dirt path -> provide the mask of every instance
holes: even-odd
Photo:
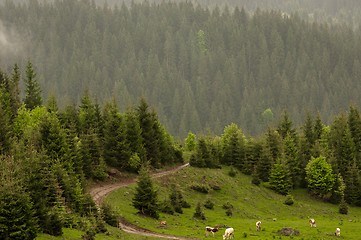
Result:
[[[136,182],[138,180],[135,178],[133,179],[128,179],[124,181],[117,183],[102,185],[94,187],[89,192],[96,204],[100,205],[106,196],[111,192],[122,187],[127,186]],[[124,219],[121,219],[119,225],[122,230],[129,233],[136,234],[144,236],[156,237],[168,239],[190,240],[195,238],[187,238],[179,237],[152,232],[146,229],[143,229],[131,224]],[[182,165],[173,169],[152,174],[152,178],[157,178],[168,175],[186,167],[189,166],[189,163]]]

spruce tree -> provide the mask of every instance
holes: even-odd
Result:
[[[159,210],[158,203],[158,193],[154,186],[148,171],[148,167],[143,165],[140,170],[137,185],[135,191],[136,191],[132,201],[133,206],[137,209],[140,214],[154,218],[158,219],[159,215],[158,210]]]
[[[271,188],[277,192],[283,195],[287,195],[291,189],[292,188],[292,184],[289,177],[289,172],[286,166],[281,163],[277,163],[275,164],[274,164],[270,172],[269,181]]]
[[[42,99],[40,86],[37,80],[37,75],[35,71],[31,62],[29,61],[26,68],[26,76],[24,80],[25,84],[25,95],[24,102],[26,106],[26,108],[31,110],[37,107],[42,105]]]

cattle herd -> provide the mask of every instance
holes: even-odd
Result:
[[[231,227],[226,227],[225,232],[223,236],[223,240],[229,239],[233,239],[234,235],[234,229]],[[214,238],[216,232],[218,232],[220,227],[218,226],[214,227],[206,226],[205,232],[207,237],[209,234],[211,232]],[[309,221],[310,227],[316,227],[316,223],[315,219],[311,218]],[[262,223],[261,221],[257,221],[256,224],[256,231],[261,231],[261,227]],[[339,237],[340,235],[340,228],[337,227],[335,232],[334,235]]]

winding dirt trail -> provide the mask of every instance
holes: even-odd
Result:
[[[102,203],[106,196],[111,192],[120,188],[125,187],[136,182],[137,178],[129,179],[118,183],[109,184],[93,187],[89,192],[95,202],[98,206]],[[155,237],[168,239],[189,240],[193,240],[196,238],[186,238],[169,235],[157,233],[136,226],[130,223],[125,219],[121,219],[119,225],[119,226],[123,231],[134,234],[145,236]],[[190,165],[187,163],[177,167],[170,170],[160,172],[152,174],[152,178],[157,178],[165,176],[171,174],[184,168]]]

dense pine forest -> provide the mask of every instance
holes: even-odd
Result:
[[[0,7],[3,52],[1,51],[0,65],[9,70],[14,62],[23,67],[29,59],[36,68],[44,100],[55,95],[59,100],[60,109],[70,103],[79,104],[84,90],[89,90],[100,105],[114,98],[122,111],[137,103],[141,95],[156,109],[160,119],[173,135],[183,139],[189,131],[197,133],[211,131],[219,135],[225,125],[235,122],[247,133],[255,136],[262,133],[270,123],[275,123],[283,111],[287,110],[297,126],[302,123],[307,113],[319,112],[322,120],[328,123],[351,104],[358,104],[360,88],[360,33],[342,25],[310,22],[295,14],[287,15],[280,11],[255,9],[252,13],[241,7],[225,7],[208,9],[191,2],[131,3],[112,8],[108,5],[98,5],[90,1],[32,1],[28,4],[17,4],[7,0]],[[344,5],[348,10],[354,5]]]
[[[233,5],[218,7],[211,0],[211,8],[204,8],[205,2],[125,2],[116,6],[90,1],[61,0],[57,1],[7,1],[0,3],[0,239],[33,239],[40,233],[61,236],[63,228],[76,228],[84,231],[84,238],[92,239],[96,233],[107,231],[106,223],[116,225],[116,218],[106,206],[97,207],[85,190],[90,182],[108,180],[114,169],[127,174],[137,174],[143,165],[155,170],[189,161],[191,166],[201,168],[220,168],[226,165],[252,177],[253,184],[265,186],[283,195],[290,194],[293,189],[306,188],[315,199],[340,205],[340,213],[347,214],[347,205],[361,206],[361,117],[359,111],[360,98],[361,58],[360,32],[355,25],[336,15],[358,8],[358,4],[351,1],[338,11],[335,6],[322,16],[323,22],[310,21],[300,14],[277,10],[268,10],[266,1],[247,1],[248,7]],[[293,10],[297,3],[308,2],[304,9],[312,8],[311,1],[299,0],[288,6]],[[329,15],[347,25],[336,24],[327,20]],[[160,209],[154,208],[150,215],[155,217]],[[325,1],[319,1],[320,9]]]
[[[103,205],[100,211],[85,190],[89,181],[104,181],[114,172],[109,169],[116,169],[123,172],[136,173],[144,166],[153,169],[184,163],[183,153],[187,152],[191,166],[201,168],[219,168],[223,166],[231,166],[246,175],[252,175],[252,183],[257,185],[261,183],[280,194],[289,195],[293,189],[306,188],[314,198],[340,205],[340,213],[347,214],[348,205],[361,206],[361,117],[357,107],[350,106],[348,111],[336,116],[330,125],[325,125],[318,114],[307,116],[301,127],[295,127],[287,112],[283,112],[281,119],[274,127],[269,127],[260,137],[254,138],[243,133],[242,129],[235,123],[225,126],[221,135],[196,135],[190,132],[182,144],[175,141],[158,119],[157,114],[144,99],[140,99],[138,105],[129,108],[124,112],[120,112],[115,101],[106,102],[102,108],[86,90],[79,105],[69,104],[62,111],[57,106],[58,99],[53,97],[43,102],[36,72],[31,62],[27,62],[24,75],[16,63],[10,73],[1,72],[0,77],[0,206],[0,239],[32,239],[41,232],[56,236],[61,235],[63,227],[81,229],[86,236],[93,236],[97,233],[107,231],[106,223],[116,226],[117,222],[110,209]],[[140,201],[136,198],[136,206],[151,208],[149,216],[157,218],[160,205]],[[25,87],[24,97],[20,98],[20,81]],[[151,180],[143,174],[147,183],[151,185]],[[151,199],[145,199],[154,202],[155,196]],[[150,188],[152,196],[155,192]]]

